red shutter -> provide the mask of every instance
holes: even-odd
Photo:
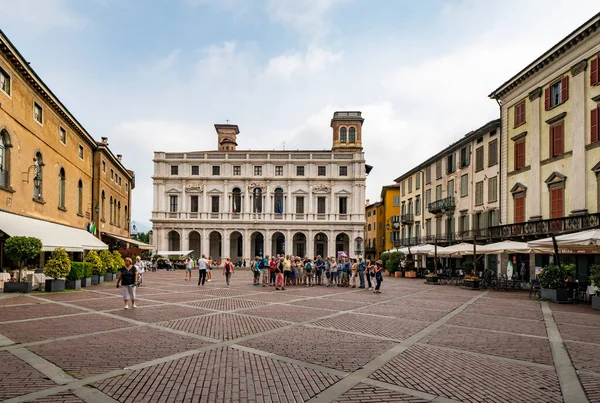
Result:
[[[591,136],[590,143],[594,143],[598,141],[600,136],[599,124],[600,112],[600,108],[597,108],[591,111]]]
[[[519,118],[520,104],[517,104],[514,109],[514,127],[517,127],[519,124]]]
[[[563,123],[550,127],[551,152],[551,158],[563,154],[563,130],[564,128]]]
[[[561,103],[564,102],[568,99],[568,90],[569,78],[570,77],[566,76],[562,78],[561,91]]]
[[[521,223],[525,221],[524,203],[525,199],[523,196],[518,197],[514,198],[515,218],[515,223]]]
[[[555,219],[556,218],[560,218],[564,216],[563,207],[563,188],[556,188],[551,190],[551,218]]]
[[[545,90],[545,110],[549,110],[550,108],[550,87],[546,87]]]
[[[519,144],[519,168],[521,169],[525,167],[525,141],[521,141]]]
[[[591,60],[591,66],[590,85],[594,86],[598,84],[599,80],[599,66],[600,56],[597,56],[597,57]]]

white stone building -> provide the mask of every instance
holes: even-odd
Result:
[[[258,255],[289,254],[304,256],[335,256],[337,252],[344,251],[351,256],[362,254],[365,218],[365,182],[370,166],[366,165],[362,148],[362,112],[335,112],[332,121],[332,149],[327,151],[249,150],[237,150],[237,137],[240,131],[237,125],[214,125],[218,135],[218,150],[170,153],[158,151],[154,155],[154,194],[152,218],[154,247],[158,250],[193,250],[194,257],[204,253],[216,260],[229,256],[233,261],[248,260]]]

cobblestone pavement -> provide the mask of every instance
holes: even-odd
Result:
[[[114,282],[71,292],[48,294],[41,292],[24,295],[0,294],[0,401],[17,402],[293,402],[557,402],[567,401],[600,402],[600,314],[586,305],[556,305],[529,299],[526,293],[464,290],[454,286],[431,286],[418,279],[385,278],[380,296],[362,289],[290,286],[284,291],[252,286],[250,273],[237,270],[229,289],[219,271],[205,286],[197,286],[197,276],[190,282],[184,281],[184,272],[147,272],[144,286],[138,289],[137,309],[125,310]]]

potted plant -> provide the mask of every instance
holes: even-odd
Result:
[[[544,267],[538,277],[541,288],[541,300],[549,300],[553,302],[568,302],[571,291],[564,286],[566,278],[575,274],[575,265],[571,264],[565,264],[560,267],[555,265],[549,265]]]
[[[404,276],[408,278],[416,278],[417,274],[415,270],[414,271],[415,265],[415,264],[414,260],[410,259],[406,259],[405,262],[405,269]]]
[[[102,262],[105,272],[104,277],[104,281],[113,281],[114,279],[113,273],[112,270],[114,257],[112,253],[107,250],[104,250],[100,251],[99,256]]]
[[[433,273],[430,273],[425,276],[426,278],[426,282],[429,283],[438,283],[438,278],[437,274]]]
[[[113,262],[112,271],[115,281],[118,277],[118,272],[121,268],[125,266],[125,264],[124,259],[119,251],[115,250],[113,252]]]
[[[472,289],[476,290],[479,289],[479,285],[480,281],[479,277],[475,275],[466,275],[463,279],[463,287],[467,289]]]
[[[88,252],[85,261],[90,263],[92,267],[92,285],[103,284],[104,280],[104,276],[106,272],[105,268],[100,257],[96,251],[93,250]]]
[[[26,281],[26,277],[23,276],[24,268],[27,261],[39,255],[42,249],[42,243],[38,238],[30,237],[15,236],[7,239],[4,245],[4,250],[7,257],[17,263],[19,271],[18,282],[7,282],[4,286],[4,292],[31,292],[32,288],[32,283]]]
[[[50,292],[65,291],[65,278],[68,274],[70,270],[70,260],[68,255],[64,248],[57,248],[52,253],[51,257],[46,264],[44,268],[44,275],[53,278],[45,280],[45,291]]]
[[[70,270],[66,278],[65,288],[70,289],[79,290],[82,286],[81,282],[85,275],[86,263],[82,262],[71,262]],[[91,273],[91,267],[90,270]],[[90,281],[91,284],[91,278]]]
[[[599,289],[600,289],[600,265],[590,265],[590,274],[589,279],[592,285]],[[592,309],[600,310],[600,290],[597,290],[595,295],[591,297],[591,301]]]
[[[81,287],[88,287],[92,285],[92,278],[93,268],[91,263],[87,262],[82,262],[83,264],[83,276],[81,279]]]

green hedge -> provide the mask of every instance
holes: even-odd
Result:
[[[89,262],[83,262],[84,266],[84,278],[89,278],[92,276],[93,272],[93,265]]]
[[[72,262],[70,271],[66,278],[71,281],[78,280],[88,277],[91,277],[92,269],[91,264],[86,262]]]

